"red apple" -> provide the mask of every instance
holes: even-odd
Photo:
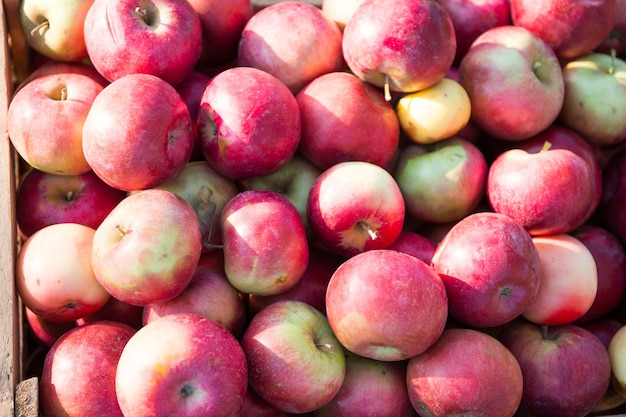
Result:
[[[69,70],[66,72],[59,72],[35,77],[21,87],[15,94],[9,104],[7,116],[7,130],[12,144],[20,156],[30,165],[42,171],[60,175],[77,175],[92,170],[82,151],[82,130],[92,104],[105,86],[91,76]]]
[[[323,314],[306,303],[292,300],[284,300],[269,305],[254,316],[244,333],[241,344],[247,358],[249,373],[249,385],[263,399],[278,409],[292,413],[302,414],[313,411],[328,403],[337,393],[341,387],[345,374],[345,360],[342,346],[333,334],[326,318]]]
[[[538,417],[586,416],[603,397],[607,390],[611,373],[611,367],[607,351],[600,341],[593,333],[578,326],[570,324],[561,326],[541,326],[523,321],[518,321],[507,326],[499,333],[498,338],[514,355],[520,366],[523,378],[523,391],[520,409]]]
[[[414,417],[415,413],[410,403],[406,385],[406,375],[407,365],[406,361],[394,362],[384,362],[362,357],[348,352],[346,356],[346,372],[344,381],[339,391],[331,401],[314,412],[315,417],[334,417],[338,416],[347,417],[373,416],[382,417]]]
[[[109,298],[109,294],[97,280],[91,264],[92,243],[96,230],[87,226],[74,223],[59,223],[42,228],[24,241],[17,256],[15,269],[17,291],[26,308],[45,319],[60,322],[74,321],[101,308]]]
[[[626,245],[626,177],[626,150],[622,150],[617,152],[611,156],[603,170],[603,194],[596,214],[599,222],[619,238],[622,244]]]
[[[342,256],[351,256],[368,250],[386,248],[397,239],[403,228],[405,213],[405,203],[399,187],[392,175],[383,168],[372,163],[361,161],[349,161],[336,164],[323,172],[312,185],[309,195],[307,214],[313,237],[330,250]]]
[[[191,160],[200,160],[204,159],[199,140],[197,128],[197,118],[200,106],[202,95],[212,77],[206,73],[194,70],[187,75],[183,81],[176,85],[176,91],[178,92],[185,103],[189,111],[195,140],[193,152],[190,157]]]
[[[288,417],[289,413],[272,405],[259,396],[251,387],[248,387],[244,400],[243,405],[238,417]]]
[[[564,82],[560,63],[555,53],[545,41],[526,29],[511,25],[497,26],[482,33],[472,44],[459,65],[459,83],[466,89],[472,104],[472,113],[471,120],[481,129],[491,136],[504,140],[514,141],[529,138],[550,126],[558,118],[564,99]]]
[[[204,155],[213,168],[226,177],[238,179],[267,175],[277,170],[289,161],[297,150],[301,132],[301,121],[299,108],[295,98],[283,82],[272,75],[259,69],[246,67],[238,67],[225,70],[214,77],[206,87],[201,100],[197,123],[200,145]]]
[[[456,39],[452,20],[444,8],[435,0],[376,0],[364,2],[356,9],[344,29],[342,43],[345,60],[351,71],[360,78],[376,86],[399,92],[415,92],[433,85],[443,78],[453,63],[456,49]]]
[[[406,253],[415,257],[430,265],[433,256],[437,247],[437,244],[429,238],[417,232],[405,229],[399,234],[399,237],[387,248],[401,252]]]
[[[358,355],[377,360],[395,361],[408,359],[423,352],[434,343],[444,329],[448,313],[448,300],[443,281],[432,268],[413,256],[392,250],[383,249],[367,251],[353,256],[339,266],[329,281],[326,296],[326,309],[329,322],[337,338],[346,349]]]
[[[529,149],[515,148],[507,150],[498,155],[489,168],[486,191],[487,198],[494,211],[508,216],[520,224],[532,235],[549,235],[569,232],[582,225],[589,218],[590,209],[597,204],[598,183],[596,173],[585,158],[573,151],[565,148],[552,148],[550,142],[546,141],[541,149],[534,147]]]
[[[242,192],[230,200],[223,209],[221,216],[221,223],[225,271],[229,282],[237,289],[246,293],[262,295],[272,295],[286,291],[296,285],[302,278],[307,268],[309,257],[309,248],[303,223],[298,212],[291,202],[276,192],[265,190],[251,190]]]
[[[559,57],[564,60],[575,58],[592,51],[608,36],[615,22],[617,14],[617,0],[588,1],[576,0],[546,0],[539,2],[532,0],[510,0],[511,19],[514,25],[528,29],[547,42]]]
[[[350,73],[344,72],[332,72],[317,77],[308,84],[296,95],[302,118],[302,132],[299,147],[299,152],[318,167],[324,170],[339,162],[350,161],[366,161],[384,167],[390,163],[395,154],[399,144],[400,128],[397,115],[393,107],[384,97],[383,93],[373,86]]]
[[[530,236],[520,225],[507,216],[498,213],[482,212],[467,216],[454,225],[439,244],[432,258],[432,266],[441,278],[446,288],[449,300],[448,304],[450,315],[461,322],[472,326],[485,327],[494,327],[508,323],[520,315],[536,297],[540,287],[540,259]]]
[[[246,308],[241,293],[229,283],[224,273],[208,267],[198,266],[190,282],[180,294],[172,299],[161,303],[143,307],[142,323],[145,325],[166,315],[177,313],[194,313],[212,320],[223,326],[238,338],[243,334],[246,316]]]
[[[547,236],[533,237],[533,241],[540,260],[540,279],[539,290],[536,297],[525,309],[521,316],[536,324],[551,326],[569,324],[581,318],[590,308],[596,297],[598,285],[598,279],[596,262],[591,252],[581,241],[569,234],[555,234]]]
[[[24,311],[24,315],[29,333],[33,336],[36,341],[46,348],[49,348],[64,334],[78,325],[74,321],[60,322],[53,321],[36,314],[31,310],[25,306]]]
[[[471,45],[474,40],[484,32],[494,27],[508,25],[512,24],[510,12],[510,4],[509,0],[437,0],[447,11],[454,25],[457,45],[454,64],[458,65]]]
[[[181,293],[191,280],[203,249],[195,210],[185,201],[168,190],[148,189],[128,196],[117,205],[95,231],[91,253],[91,264],[97,280],[112,296],[126,303],[143,306],[163,302],[173,298]]]
[[[174,86],[181,82],[193,69],[200,57],[202,45],[202,29],[200,19],[190,3],[186,0],[153,0],[148,3],[138,3],[133,0],[94,0],[85,18],[84,29],[84,39],[89,58],[96,69],[109,81],[113,81],[126,75],[139,73],[154,75]]]
[[[125,324],[109,321],[103,321],[73,328],[58,339],[46,355],[39,384],[39,408],[44,416],[59,416],[76,417],[90,415],[117,417],[124,416],[118,404],[115,386],[115,380],[118,362],[124,348],[137,330]]]
[[[515,357],[500,341],[486,333],[466,328],[451,328],[444,331],[432,347],[422,354],[410,359],[407,366],[406,383],[411,403],[420,416],[428,417],[441,416],[454,416],[511,417],[515,415],[522,398],[523,382],[522,371]]]
[[[238,65],[257,68],[271,74],[280,80],[295,94],[305,85],[322,74],[343,70],[345,66],[342,50],[342,33],[336,24],[324,15],[320,9],[308,3],[297,1],[283,1],[268,6],[257,12],[247,23],[242,32],[238,50]]]
[[[157,415],[237,416],[242,407],[247,386],[248,374],[244,352],[235,337],[222,326],[211,320],[198,315],[180,313],[165,316],[146,325],[136,332],[127,343],[120,357],[115,378],[115,387],[120,407],[125,416],[150,417]]]
[[[136,329],[142,328],[143,324],[142,319],[143,307],[127,303],[117,299],[114,297],[110,297],[106,304],[98,310],[76,320],[76,325],[82,325],[99,321],[105,320],[118,322],[126,324]]]
[[[188,161],[194,146],[194,138],[189,110],[177,91],[162,79],[149,74],[130,74],[122,77],[108,84],[94,100],[84,123],[82,147],[85,158],[95,173],[104,181],[113,187],[127,191],[144,189],[156,186],[174,177]]]
[[[615,50],[615,55],[623,57],[626,52],[626,0],[617,0],[617,9],[615,21],[611,30],[607,36],[595,49],[595,51],[610,54],[612,50]]]
[[[59,223],[78,223],[95,229],[115,206],[126,196],[125,192],[111,187],[105,183],[91,170],[85,173],[76,175],[55,175],[31,168],[22,178],[16,193],[16,221],[23,236],[28,237],[38,230],[49,225]]]

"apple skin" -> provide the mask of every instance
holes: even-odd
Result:
[[[169,191],[156,189],[148,189],[128,196],[115,207],[96,230],[93,239],[91,262],[95,276],[102,286],[114,297],[130,304],[143,306],[163,302],[173,298],[181,293],[191,280],[202,252],[202,243],[195,211],[186,201]]]
[[[187,0],[198,15],[202,30],[202,51],[196,64],[197,68],[217,67],[228,63],[236,59],[238,47],[242,32],[246,24],[255,12],[251,0],[231,0],[227,1],[217,0]]]
[[[238,417],[289,417],[289,413],[274,406],[270,404],[259,396],[251,387],[248,387],[244,400],[243,405]]]
[[[100,93],[92,103],[83,126],[82,147],[86,160],[95,173],[110,186],[127,191],[148,189],[162,183],[176,176],[189,160],[194,146],[193,129],[189,111],[185,103],[175,89],[165,81],[153,75],[145,74],[130,74],[111,82]]]
[[[320,312],[304,302],[292,300],[284,300],[269,305],[254,316],[245,331],[241,341],[241,345],[246,355],[249,372],[249,383],[253,390],[262,398],[279,409],[292,413],[302,414],[313,411],[328,403],[337,393],[341,387],[345,376],[345,361],[343,349],[329,325],[326,317]]]
[[[448,295],[449,314],[456,319],[468,325],[479,327],[493,327],[505,324],[518,317],[535,298],[538,293],[540,284],[540,260],[530,235],[517,223],[507,216],[498,213],[482,212],[467,216],[454,225],[439,244],[432,258],[432,266],[442,279]]]
[[[259,69],[247,67],[237,67],[225,70],[213,77],[203,93],[198,114],[197,126],[201,149],[207,160],[215,170],[227,177],[237,180],[270,174],[286,164],[295,154],[300,140],[301,130],[301,119],[297,101],[286,85],[274,76]]]
[[[456,49],[456,40],[453,23],[445,9],[435,0],[408,1],[404,0],[377,0],[364,2],[356,9],[343,31],[342,46],[345,60],[350,70],[358,77],[376,86],[398,92],[415,92],[433,85],[444,77],[453,62]]]
[[[445,330],[435,344],[425,352],[408,360],[406,375],[406,383],[411,403],[421,417],[469,415],[487,417],[512,417],[516,412],[521,402],[523,387],[522,371],[514,355],[495,337],[477,330],[466,328],[450,328]]]
[[[448,300],[443,281],[430,266],[410,255],[387,249],[367,251],[353,256],[340,265],[332,276],[328,285],[326,295],[326,308],[328,320],[337,338],[346,349],[358,355],[372,359],[386,361],[395,361],[407,359],[423,352],[434,343],[444,329],[448,314]]]
[[[611,30],[607,36],[594,50],[597,52],[606,53],[610,54],[612,49],[615,50],[616,56],[623,57],[626,52],[626,0],[617,0],[617,9],[615,21]]]
[[[115,382],[116,391],[121,410],[126,415],[141,417],[164,415],[237,416],[242,406],[247,386],[248,373],[245,355],[237,339],[221,325],[200,315],[179,313],[165,316],[146,325],[136,332],[127,343],[119,359]]]
[[[194,143],[194,148],[190,157],[192,161],[204,159],[199,141],[197,127],[197,118],[203,93],[212,77],[206,73],[194,70],[187,75],[183,81],[176,85],[176,90],[180,95],[189,110],[195,142]]]
[[[387,248],[401,252],[406,253],[419,259],[428,265],[431,265],[431,261],[437,247],[437,244],[429,238],[417,232],[405,229],[400,234],[398,238]]]
[[[136,329],[140,329],[143,325],[142,321],[143,307],[127,303],[117,299],[111,296],[102,308],[75,321],[78,326],[83,325],[103,320],[113,321],[126,324]]]
[[[596,297],[598,285],[597,267],[593,254],[581,241],[569,234],[556,234],[547,236],[533,237],[533,242],[539,256],[541,273],[539,289],[536,298],[523,310],[522,317],[535,324],[553,326],[569,324],[581,318],[591,307]]]
[[[590,308],[582,317],[577,320],[577,324],[592,322],[607,315],[620,304],[626,291],[626,253],[622,244],[616,236],[604,227],[592,224],[586,224],[571,234],[584,244],[593,256],[596,264],[598,282],[596,296]]]
[[[589,53],[566,62],[562,70],[565,88],[564,101],[558,119],[561,124],[575,131],[592,144],[607,147],[622,143],[626,138],[626,81],[623,76],[626,72],[626,61],[607,53]]]
[[[511,25],[510,4],[509,0],[437,0],[447,11],[454,25],[457,45],[454,65],[458,66],[462,59],[474,40],[484,32],[494,27],[500,26]]]
[[[538,3],[533,0],[510,0],[510,7],[512,23],[516,26],[528,29],[546,41],[561,60],[568,60],[580,56],[591,51],[601,44],[608,35],[615,22],[617,14],[617,0],[591,1],[549,0]]]
[[[115,381],[118,361],[124,348],[132,336],[137,330],[125,324],[111,321],[101,321],[99,322],[80,326],[68,331],[55,342],[46,355],[39,384],[39,399],[41,412],[46,416],[80,416],[93,415],[122,417],[123,415],[118,404],[115,386]]]
[[[472,212],[484,198],[488,171],[487,162],[481,150],[468,140],[456,136],[430,144],[411,144],[400,150],[397,163],[393,174],[403,194],[407,212],[415,218],[423,222],[444,223],[459,220]]]
[[[195,66],[202,51],[202,29],[200,18],[187,0],[155,0],[149,3],[139,5],[133,0],[94,0],[85,18],[84,29],[84,40],[91,63],[110,82],[130,74],[138,73],[155,75],[173,86],[181,82]]]
[[[603,170],[603,194],[596,215],[598,222],[618,237],[622,244],[626,245],[626,214],[626,198],[623,197],[626,195],[626,152],[623,148],[610,157],[606,165]]]
[[[351,18],[355,11],[365,0],[322,0],[321,9],[325,16],[336,23],[343,33],[346,24]]]
[[[44,227],[24,241],[17,256],[16,263],[16,287],[24,306],[45,319],[57,322],[74,321],[101,308],[109,298],[109,294],[98,281],[91,264],[92,243],[96,230],[87,226],[74,223],[61,223]]]
[[[538,417],[587,416],[595,405],[602,399],[608,388],[611,369],[607,350],[595,335],[579,326],[571,324],[560,326],[541,326],[523,321],[518,321],[507,326],[499,333],[498,338],[513,354],[519,363],[523,377],[523,391],[520,409],[525,410]]]
[[[16,219],[22,236],[27,237],[43,227],[58,223],[78,223],[95,229],[115,206],[126,196],[125,192],[112,187],[105,183],[91,170],[85,173],[76,175],[59,175],[47,173],[36,169],[31,169],[22,178],[16,193]]]
[[[556,55],[546,42],[526,29],[510,25],[495,27],[484,32],[473,42],[459,65],[459,83],[464,87],[470,98],[472,105],[472,120],[478,127],[491,136],[504,140],[515,141],[528,138],[544,130],[556,120],[562,107],[565,94],[563,76],[560,63]]]
[[[342,47],[342,33],[336,24],[324,15],[320,9],[311,4],[297,1],[283,1],[268,6],[257,12],[245,25],[239,42],[237,59],[238,65],[256,68],[271,74],[284,83],[294,95],[308,83],[320,75],[345,69]],[[295,32],[292,28],[299,28]]]
[[[87,13],[94,0],[67,0],[52,3],[36,0],[26,0],[20,2],[20,23],[28,44],[39,53],[56,60],[75,62],[88,58],[84,37],[84,21]]]
[[[63,334],[77,326],[76,322],[72,321],[62,322],[57,322],[46,319],[41,316],[36,314],[28,308],[24,306],[24,318],[27,324],[27,328],[31,336],[39,343],[46,348],[50,348]]]
[[[567,149],[552,148],[546,141],[546,147],[540,150],[515,148],[507,150],[498,155],[489,168],[486,190],[487,199],[495,212],[507,215],[520,224],[533,236],[557,234],[569,232],[580,226],[588,219],[590,208],[597,204],[597,178],[586,159]]]
[[[250,190],[239,193],[228,202],[221,213],[221,225],[225,271],[229,282],[237,289],[248,294],[273,295],[286,291],[298,283],[305,273],[309,260],[309,247],[305,230],[299,214],[291,202],[278,193],[267,190]]]
[[[243,333],[246,317],[246,307],[241,293],[229,283],[224,273],[208,267],[198,266],[190,282],[180,294],[172,299],[161,303],[143,307],[142,322],[145,325],[166,315],[177,313],[194,313],[212,320],[223,326],[237,338],[240,338]]]
[[[18,153],[29,165],[43,171],[60,175],[76,175],[92,170],[82,152],[82,129],[92,104],[105,86],[89,75],[71,71],[42,75],[32,79],[17,91],[10,102],[7,115],[7,129],[11,142]]]
[[[403,228],[405,213],[405,203],[399,187],[392,175],[383,168],[371,163],[360,161],[349,161],[336,164],[324,171],[316,180],[311,188],[307,205],[307,216],[314,240],[318,240],[323,246],[340,255],[348,257],[369,250],[386,248],[397,239]]]
[[[334,417],[338,416],[347,417],[373,416],[382,417],[414,417],[415,413],[410,403],[406,385],[406,373],[407,365],[406,361],[394,362],[386,362],[374,360],[346,352],[346,372],[343,384],[339,391],[331,401],[313,412],[314,417]]]
[[[322,170],[327,169],[339,162],[350,161],[366,161],[384,167],[390,163],[399,145],[400,129],[398,118],[392,105],[377,88],[348,72],[332,72],[317,77],[301,89],[296,96],[302,117],[302,131],[298,151]]]

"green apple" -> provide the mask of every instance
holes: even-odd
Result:
[[[407,212],[416,218],[425,222],[442,223],[458,220],[472,212],[484,196],[487,172],[487,161],[477,146],[465,139],[458,137],[452,137],[445,140],[430,144],[411,144],[400,151],[394,176],[400,188],[405,200]]]
[[[575,131],[591,143],[600,146],[614,145],[626,139],[626,61],[607,53],[591,53],[570,61],[563,67],[563,74],[565,86],[564,102],[558,120],[564,125]]]

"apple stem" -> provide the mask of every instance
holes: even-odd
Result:
[[[611,58],[611,65],[608,69],[608,74],[614,74],[615,70],[615,65],[617,57],[616,52],[617,51],[613,48],[611,48],[611,54],[610,52]]]
[[[138,6],[133,11],[143,19],[145,19],[147,16],[147,10]]]
[[[317,343],[314,345],[318,348],[325,348],[331,350],[334,348],[334,345],[330,343],[320,343],[322,344]]]
[[[384,87],[384,96],[386,101],[391,101],[392,97],[391,97],[389,81],[389,78],[386,74],[385,78]]]
[[[548,325],[541,325],[542,335],[543,339],[548,339]]]
[[[68,92],[67,94],[67,89],[68,88],[64,87],[61,89],[60,96],[60,100],[63,101],[67,100]]]
[[[74,192],[72,191],[68,191],[66,195],[66,199],[68,202],[73,200],[74,194]]]
[[[49,22],[50,21],[46,20],[42,22],[41,22],[30,31],[30,37],[35,36],[35,33],[39,31],[41,29],[45,27],[49,27]]]
[[[122,225],[116,225],[116,229],[117,229],[121,236],[122,237],[124,237],[126,233],[121,226]]]
[[[376,240],[378,237],[376,231],[372,230],[367,224],[363,222],[359,222],[360,227],[365,231],[366,231],[372,240]]]
[[[549,151],[548,150],[552,147],[551,142],[547,141],[545,141],[542,147],[541,152]]]

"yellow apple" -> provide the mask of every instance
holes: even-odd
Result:
[[[432,86],[422,90],[402,96],[395,107],[401,127],[406,135],[415,143],[426,144],[437,142],[455,135],[469,122],[471,111],[471,103],[468,95],[464,88],[456,81],[449,78],[444,78]]]

